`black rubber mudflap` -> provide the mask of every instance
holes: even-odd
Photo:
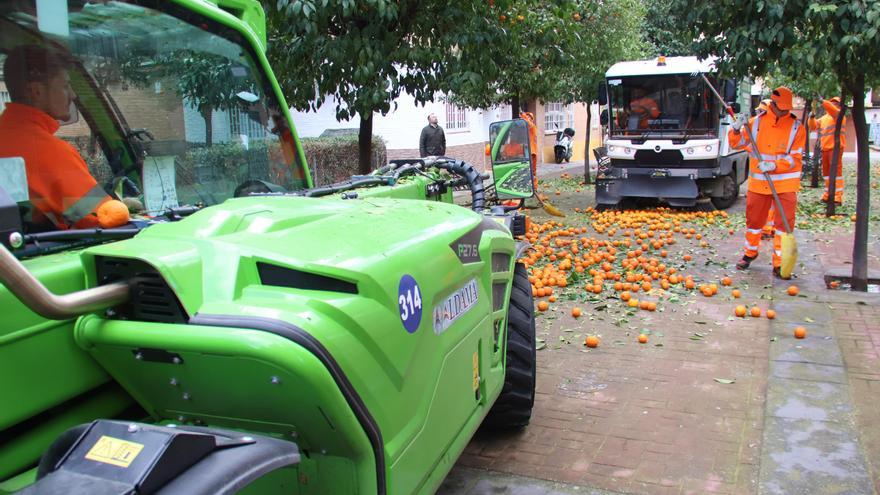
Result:
[[[502,392],[484,421],[483,425],[490,428],[499,429],[519,428],[528,425],[531,416],[535,395],[536,361],[534,307],[528,274],[524,265],[516,263],[508,313],[508,321],[505,382]]]

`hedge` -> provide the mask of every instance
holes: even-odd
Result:
[[[357,173],[358,159],[358,143],[357,136],[343,136],[322,137],[314,138],[305,138],[301,140],[314,183],[318,185],[326,184],[344,180]],[[372,168],[376,169],[386,164],[387,155],[385,142],[379,136],[374,136],[372,142]]]

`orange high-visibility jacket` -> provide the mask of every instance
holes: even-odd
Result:
[[[837,117],[840,111],[838,107],[832,102],[825,100],[822,104],[827,114],[818,119],[818,124],[819,138],[821,142],[821,147],[823,151],[833,151],[834,147],[834,133]],[[844,117],[841,129],[840,142],[841,150],[845,149],[846,143],[845,129],[846,127],[846,117]]]
[[[97,227],[99,222],[93,212],[104,202],[111,199],[91,175],[85,162],[73,146],[54,135],[60,124],[48,114],[31,106],[7,102],[5,111],[0,116],[0,157],[20,157],[24,159],[28,183],[30,200],[36,211],[46,217],[59,229]]]
[[[802,155],[806,139],[806,132],[794,115],[790,113],[778,118],[771,112],[760,112],[748,122],[757,143],[757,151],[763,161],[773,161],[777,168],[769,174],[778,193],[799,191],[802,168]],[[759,161],[752,156],[748,135],[744,129],[738,134],[731,129],[728,136],[731,148],[742,147],[741,142],[750,148],[750,169],[748,190],[761,194],[771,194],[770,186],[758,166]]]

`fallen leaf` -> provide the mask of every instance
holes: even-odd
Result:
[[[714,382],[715,381],[722,384],[732,384],[736,381],[734,380],[722,378],[714,378]]]

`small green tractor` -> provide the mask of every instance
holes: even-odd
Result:
[[[528,423],[533,406],[536,368],[532,293],[525,268],[516,261],[527,246],[514,238],[525,231],[526,219],[498,202],[533,195],[526,124],[517,120],[492,124],[489,151],[495,175],[494,195],[483,189],[483,176],[471,165],[445,157],[395,161],[367,175],[316,188],[278,85],[266,61],[265,11],[254,0],[88,1],[17,0],[0,4],[0,63],[18,46],[34,45],[65,54],[67,76],[76,95],[69,117],[54,134],[79,152],[99,186],[124,201],[135,214],[123,227],[50,229],[36,221],[28,181],[35,165],[12,153],[0,157],[0,310],[5,316],[0,339],[0,494],[406,494],[435,492],[479,426],[519,429]],[[471,209],[453,203],[453,190],[463,187],[471,194]],[[5,84],[17,76],[6,72],[0,79],[0,109],[9,103]]]

